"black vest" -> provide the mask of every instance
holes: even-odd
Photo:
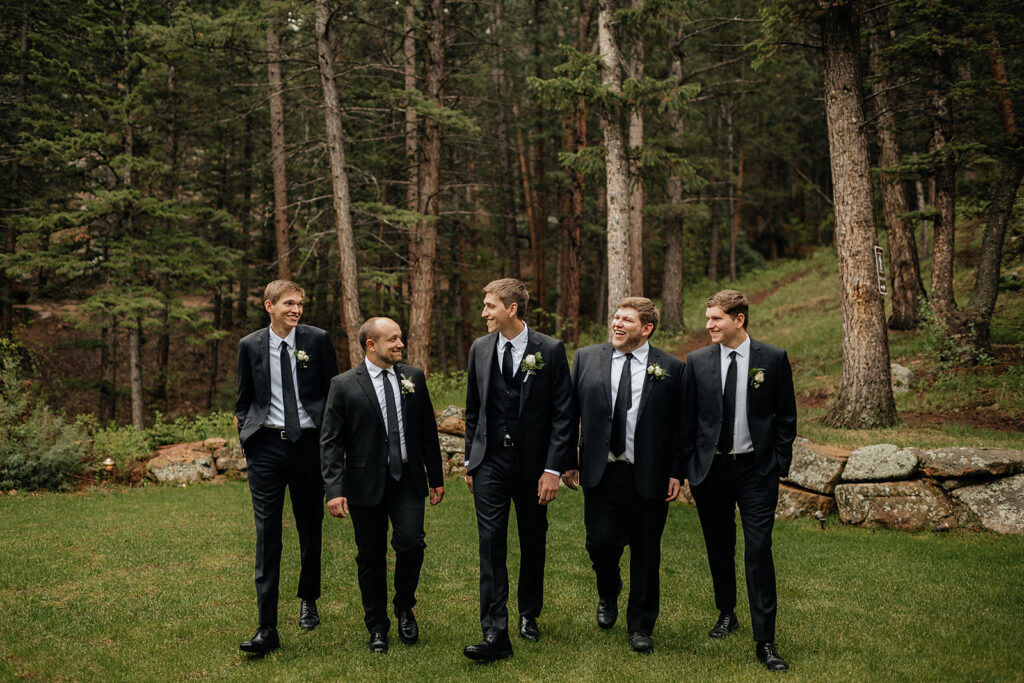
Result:
[[[490,370],[490,387],[488,394],[486,406],[487,422],[487,444],[489,449],[502,449],[506,433],[514,443],[519,444],[519,412],[521,389],[521,372],[516,374],[512,387],[507,386],[499,368],[498,354],[494,353]]]

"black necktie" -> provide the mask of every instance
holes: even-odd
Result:
[[[736,351],[729,353],[730,361],[726,376],[723,394],[722,425],[718,446],[718,451],[723,454],[731,453],[733,446],[735,414],[737,372]]]
[[[626,448],[626,431],[627,413],[632,404],[631,377],[631,362],[634,357],[630,352],[625,355],[617,390],[613,413],[611,443],[611,452],[616,456],[621,456]]]
[[[384,370],[382,375],[387,413],[387,419],[389,454],[388,461],[390,476],[396,481],[400,480],[402,471],[401,450],[397,411],[393,388],[388,371]]]
[[[280,358],[285,420],[285,433],[289,441],[296,442],[301,438],[301,428],[298,413],[297,402],[289,352],[288,343],[282,341],[280,348]]]
[[[504,349],[502,365],[502,374],[505,382],[508,387],[512,386],[514,379],[512,349],[511,342],[506,342]]]

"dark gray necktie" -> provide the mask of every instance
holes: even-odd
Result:
[[[514,379],[512,347],[510,342],[506,342],[503,353],[502,368],[502,374],[505,382],[508,387],[512,386]]]
[[[301,430],[290,357],[288,343],[282,341],[280,348],[280,359],[285,421],[285,433],[289,441],[296,442],[301,438]]]
[[[385,369],[382,373],[387,414],[388,440],[389,450],[388,463],[390,476],[396,481],[400,480],[402,471],[401,449],[396,402],[389,372]]]
[[[621,456],[626,448],[626,431],[627,413],[632,404],[631,377],[631,363],[634,357],[631,352],[625,355],[617,390],[613,413],[613,419],[611,441],[611,452],[616,456]]]
[[[725,384],[723,392],[722,419],[722,424],[718,446],[718,451],[723,454],[729,454],[733,448],[735,413],[737,372],[736,350],[729,353],[730,361],[726,376]]]

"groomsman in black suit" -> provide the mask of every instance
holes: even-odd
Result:
[[[542,609],[547,522],[546,505],[557,496],[561,471],[572,441],[572,399],[568,364],[562,342],[528,328],[522,319],[530,296],[524,283],[514,279],[499,279],[486,285],[482,316],[486,321],[489,334],[474,341],[469,354],[466,412],[466,480],[473,494],[479,534],[480,570],[480,613],[483,641],[466,647],[463,655],[478,662],[509,658],[513,653],[508,633],[508,607],[507,533],[511,503],[515,505],[521,554],[517,592],[520,637],[535,642],[541,635],[536,621]]]
[[[779,479],[788,473],[796,431],[797,416],[791,368],[785,350],[754,340],[747,333],[749,304],[742,293],[725,289],[706,301],[706,327],[714,344],[690,353],[684,371],[683,445],[686,474],[702,525],[714,587],[715,602],[720,615],[708,636],[721,639],[737,629],[735,561],[735,508],[739,507],[744,539],[744,564],[756,659],[770,670],[783,671],[789,668],[774,644],[777,601],[771,537],[778,496]]]
[[[387,653],[390,623],[387,613],[387,533],[389,520],[392,527],[392,546],[396,553],[394,606],[400,640],[409,646],[417,643],[420,631],[412,610],[424,556],[424,498],[429,494],[431,505],[440,503],[444,494],[441,459],[436,422],[423,371],[401,363],[403,345],[400,325],[388,318],[378,317],[365,321],[359,331],[359,342],[365,353],[365,361],[331,380],[321,439],[321,462],[329,512],[337,518],[351,514],[358,552],[356,562],[364,612],[364,622],[370,634],[369,650],[379,653]]]
[[[319,431],[330,380],[338,372],[335,351],[326,331],[299,323],[303,308],[304,290],[297,283],[279,279],[266,285],[263,304],[270,317],[270,325],[243,338],[238,345],[238,393],[235,410],[240,439],[246,460],[257,535],[255,569],[255,578],[260,626],[252,638],[241,643],[242,651],[260,655],[281,647],[277,629],[278,593],[282,547],[282,515],[286,487],[289,491],[299,539],[301,564],[297,595],[300,600],[299,626],[312,631],[320,622],[316,604],[321,588],[321,534],[324,493],[319,466]]]
[[[660,317],[652,300],[641,297],[622,298],[611,322],[611,342],[578,349],[572,368],[573,390],[581,426],[578,463],[574,452],[562,480],[572,489],[583,486],[586,545],[595,572],[599,599],[595,618],[600,628],[612,629],[618,614],[617,600],[622,587],[619,562],[626,545],[630,546],[630,586],[626,617],[631,650],[642,653],[653,652],[652,632],[659,613],[661,537],[665,526],[669,503],[679,495],[681,471],[678,422],[681,407],[682,361],[648,344]]]

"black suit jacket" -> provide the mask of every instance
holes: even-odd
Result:
[[[252,333],[240,340],[238,352],[238,393],[234,412],[238,421],[237,425],[243,449],[246,442],[266,421],[271,399],[269,338],[270,330],[266,327]],[[338,372],[335,350],[328,335],[324,330],[311,326],[300,324],[296,327],[295,351],[305,351],[310,357],[306,363],[296,363],[300,402],[317,427],[321,426],[325,401],[331,380]]]
[[[750,377],[745,378],[747,382],[747,421],[761,475],[775,473],[782,478],[788,474],[792,457],[792,446],[796,436],[797,415],[791,368],[786,351],[751,338],[749,370],[764,369],[764,380],[756,389]],[[711,468],[722,424],[722,406],[721,345],[713,344],[690,353],[684,370],[683,455],[686,466],[686,476],[691,485],[700,485]]]
[[[657,364],[669,374],[658,380],[651,374],[645,374],[634,436],[634,478],[638,493],[645,498],[662,500],[667,495],[669,477],[681,478],[681,454],[678,417],[681,409],[683,361],[651,345],[647,361],[648,367]],[[571,453],[567,469],[580,469],[580,482],[586,489],[597,486],[604,472],[610,448],[613,407],[611,379],[612,344],[606,343],[581,348],[576,353],[572,369],[572,379],[576,410],[580,420],[579,454]]]
[[[382,498],[387,478],[388,444],[384,418],[371,377],[364,362],[334,378],[331,382],[321,435],[321,468],[326,487],[327,500],[345,496],[352,505],[369,506],[378,504]],[[417,490],[425,497],[429,487],[443,486],[443,479],[439,440],[433,408],[422,370],[399,363],[392,367],[400,379],[412,380],[415,390],[395,397],[401,404],[409,473]]]
[[[520,447],[522,456],[526,458],[528,471],[539,478],[545,468],[561,472],[572,441],[571,413],[572,403],[569,369],[563,343],[530,328],[524,358],[531,354],[540,353],[545,366],[530,376],[521,367],[515,379],[521,383],[519,421],[521,426]],[[469,352],[466,409],[466,468],[471,475],[485,457],[487,438],[486,403],[490,387],[491,367],[496,351],[499,332],[494,332],[475,340]]]

